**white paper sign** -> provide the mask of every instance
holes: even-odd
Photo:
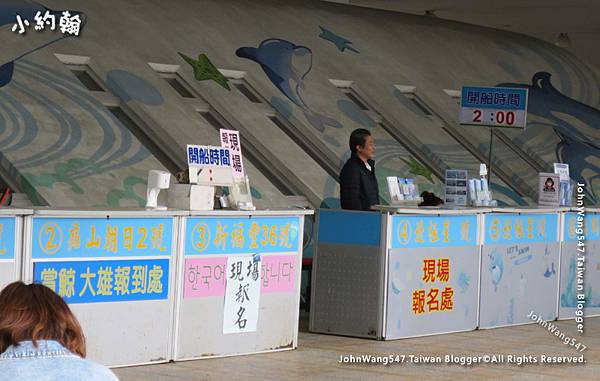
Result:
[[[560,181],[569,181],[570,179],[569,170],[569,166],[568,164],[560,163],[554,163],[554,173],[559,175],[560,177]]]
[[[260,280],[261,264],[259,256],[233,256],[228,258],[227,267],[227,277],[224,309],[223,334],[250,332],[256,331],[259,310],[260,294]]]
[[[228,148],[231,152],[231,165],[233,173],[234,178],[244,178],[244,169],[242,157],[241,144],[239,131],[234,130],[220,129],[220,138],[222,147]]]

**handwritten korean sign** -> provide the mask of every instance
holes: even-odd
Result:
[[[223,334],[248,332],[252,332],[256,331],[258,317],[260,297],[260,257],[256,256],[231,256],[227,258],[227,279],[224,308]]]
[[[473,215],[468,216],[443,216],[439,217],[435,216],[430,217],[412,216],[394,216],[392,224],[392,248],[438,247],[463,246],[468,246],[477,245],[477,217]]]
[[[152,260],[112,260],[92,261],[34,262],[34,281],[45,285],[60,295],[67,303],[87,303],[142,300],[152,300],[167,299],[169,284],[169,259],[154,259]]]
[[[222,254],[267,253],[280,252],[297,252],[300,240],[299,233],[299,217],[266,217],[262,218],[189,218],[186,223],[185,255]]]
[[[493,213],[485,216],[485,244],[506,244],[525,243],[548,242],[557,242],[558,214],[511,214]]]

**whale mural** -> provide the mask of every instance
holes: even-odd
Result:
[[[236,55],[241,58],[249,59],[259,64],[270,81],[282,94],[303,111],[308,122],[316,129],[321,132],[325,131],[326,127],[342,128],[341,124],[336,120],[312,110],[304,100],[301,93],[306,87],[306,79],[312,68],[312,50],[305,46],[298,45],[286,40],[272,38],[263,41],[256,47],[242,47],[236,50]]]
[[[591,203],[597,204],[600,199],[600,163],[598,159],[600,155],[600,110],[578,101],[565,95],[553,86],[551,79],[552,75],[547,72],[537,72],[532,78],[531,84],[513,83],[502,83],[496,86],[525,88],[529,89],[528,113],[544,119],[544,126],[551,128],[560,141],[556,146],[555,151],[557,161],[570,164],[570,175],[573,180],[586,184],[585,190]]]

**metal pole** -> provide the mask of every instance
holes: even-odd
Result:
[[[492,166],[492,146],[493,142],[494,130],[492,126],[490,129],[490,142],[489,147],[488,166],[488,186],[492,187],[491,186]]]

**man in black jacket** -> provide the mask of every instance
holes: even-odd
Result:
[[[375,173],[375,168],[373,159],[375,152],[375,142],[369,131],[365,129],[357,129],[352,132],[349,141],[351,156],[345,164],[340,174],[340,192],[341,206],[343,209],[362,210],[370,211],[372,206],[379,204],[378,185]]]

